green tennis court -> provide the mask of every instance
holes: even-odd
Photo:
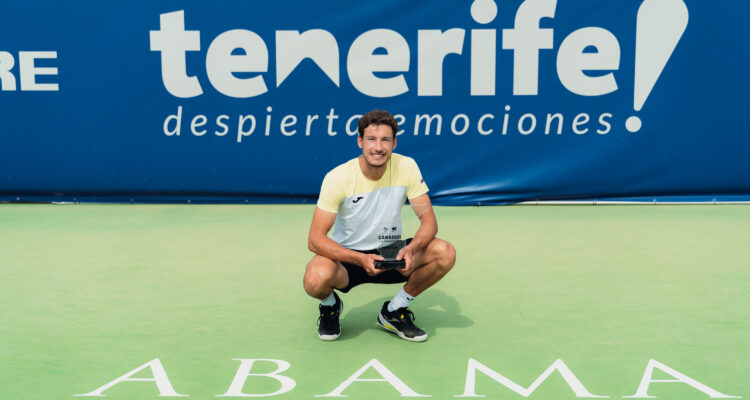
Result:
[[[444,399],[475,394],[500,399],[519,399],[524,397],[477,370],[474,393],[465,391],[470,358],[527,389],[556,360],[560,358],[591,395],[619,398],[635,395],[652,359],[726,396],[749,396],[750,322],[750,207],[743,205],[711,205],[436,207],[441,237],[454,243],[459,257],[451,274],[412,303],[417,323],[431,335],[426,343],[409,343],[383,330],[374,322],[381,305],[398,291],[398,286],[364,285],[343,296],[342,337],[334,342],[320,342],[316,333],[317,302],[304,293],[300,280],[311,254],[306,246],[313,205],[13,205],[0,206],[0,399],[58,400],[89,393],[157,358],[176,393],[203,400],[227,393],[243,359],[284,360],[291,366],[280,374],[293,379],[296,387],[273,398],[308,399],[330,394],[372,360],[377,360],[415,393]],[[340,392],[352,399],[400,398],[402,393],[373,366]],[[710,395],[683,382],[657,382],[679,379],[656,367],[647,394],[662,399],[707,399]],[[123,381],[102,392],[110,399],[156,399],[160,393],[154,381]],[[533,399],[574,399],[577,394],[557,370],[528,396]],[[280,390],[281,382],[267,376],[246,376],[243,394],[268,394]],[[275,372],[278,363],[256,360],[252,374]],[[153,370],[147,367],[130,378],[153,378]]]

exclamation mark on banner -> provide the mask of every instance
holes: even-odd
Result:
[[[667,63],[680,39],[684,33],[688,23],[688,10],[683,0],[644,0],[639,9],[637,15],[634,98],[634,111],[640,111]],[[631,132],[638,132],[643,124],[638,116],[631,116],[626,121],[626,129]]]

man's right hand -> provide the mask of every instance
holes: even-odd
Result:
[[[370,276],[374,276],[384,271],[384,270],[380,269],[376,269],[374,264],[376,260],[385,260],[382,256],[375,254],[362,254],[361,259],[360,266],[365,269],[366,273]]]

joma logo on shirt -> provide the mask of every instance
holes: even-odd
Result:
[[[364,198],[361,196],[357,197],[356,199],[352,200],[353,203],[357,203],[360,200]]]

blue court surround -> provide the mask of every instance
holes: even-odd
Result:
[[[474,14],[471,1],[383,1],[372,3],[333,1],[325,3],[294,1],[213,3],[194,1],[60,3],[48,1],[6,1],[1,6],[0,36],[0,201],[41,201],[293,203],[314,202],[325,172],[359,154],[354,135],[349,134],[357,115],[378,107],[399,115],[404,123],[396,151],[417,159],[435,204],[468,205],[550,200],[659,198],[668,201],[750,201],[750,135],[746,118],[750,80],[750,48],[745,27],[750,3],[734,1],[667,0],[632,1],[498,0],[496,16],[487,0],[477,2]],[[254,96],[234,97],[210,78],[209,54],[212,43],[220,54],[218,37],[236,29],[243,31],[223,42],[238,48],[254,33],[266,47],[267,71],[231,72],[235,83],[261,78],[267,90]],[[335,48],[317,61],[306,57],[278,84],[276,67],[289,63],[280,56],[304,54],[304,49],[277,51],[283,34],[324,30],[309,50],[316,54]],[[167,30],[163,23],[178,17],[200,48],[168,57],[156,38]],[[198,81],[202,94],[183,98],[168,88],[162,73],[168,59],[185,61],[185,76]],[[563,83],[562,75],[587,56],[600,57],[618,47],[617,65],[584,70],[578,84]],[[536,49],[536,56],[522,56],[510,43],[520,27],[551,37],[551,48]],[[444,56],[440,81],[429,74],[439,67],[427,56],[449,41],[419,39],[451,31],[464,38],[455,42],[462,53]],[[606,94],[582,95],[570,89],[600,76],[611,76],[617,87]],[[656,68],[666,54],[667,61],[657,79],[646,87],[642,108],[638,103],[636,82],[646,82],[644,72]],[[239,63],[262,63],[263,53],[256,47],[230,50]],[[639,34],[646,38],[640,43],[675,42],[673,53],[646,50],[636,39]],[[374,96],[372,91],[389,87],[388,78],[404,81],[404,93]],[[378,55],[389,62],[366,83],[367,65]],[[381,47],[352,60],[364,47],[354,42],[363,35]],[[576,56],[565,58],[575,40],[593,43]],[[536,77],[526,65],[516,68],[516,59],[539,61]],[[529,75],[537,85],[536,94],[520,94]],[[634,133],[626,128],[626,120],[636,116],[643,125]],[[479,79],[495,78],[472,94],[472,78]],[[679,30],[682,4],[689,15],[683,34]],[[555,13],[537,22],[535,15],[545,10]],[[237,130],[250,131],[251,117],[255,120],[254,132],[243,137]],[[441,116],[428,127],[422,115]],[[648,14],[659,12],[658,23],[649,25]],[[486,37],[495,38],[495,50],[491,51]],[[337,82],[326,75],[337,69]],[[487,62],[495,64],[494,73],[488,73]]]

